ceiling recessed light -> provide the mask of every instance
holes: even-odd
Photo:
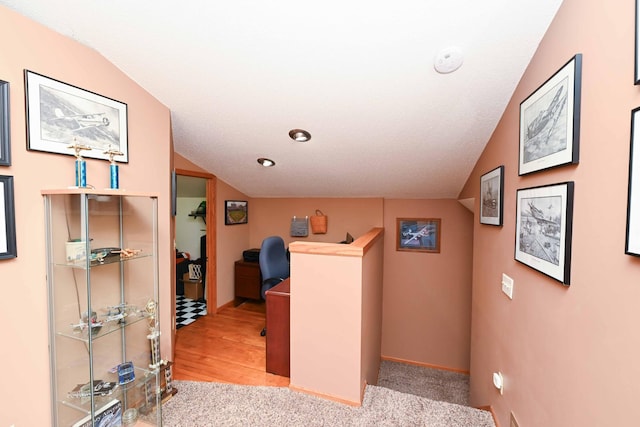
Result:
[[[260,164],[265,167],[271,167],[275,165],[275,161],[272,160],[267,158],[258,158],[257,161]]]
[[[311,139],[311,136],[309,132],[305,130],[299,129],[292,129],[292,130],[288,132],[290,137],[297,142],[305,142]]]

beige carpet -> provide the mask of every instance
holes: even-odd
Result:
[[[380,386],[367,386],[362,407],[354,407],[292,391],[287,388],[244,386],[216,383],[174,381],[179,392],[163,406],[163,425],[171,427],[254,426],[416,426],[441,427],[496,427],[490,413],[459,404],[436,400]],[[390,387],[407,387],[405,383],[411,383],[410,391],[425,394],[424,387],[435,389],[431,394],[437,398],[468,399],[468,382],[465,390],[464,378],[455,378],[450,383],[451,388],[462,389],[449,394],[446,377],[441,379],[441,371],[390,362],[383,362],[379,378]]]
[[[378,386],[435,400],[464,405],[469,405],[469,376],[465,374],[389,361],[382,361],[379,373]]]

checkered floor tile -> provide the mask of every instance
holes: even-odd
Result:
[[[206,302],[203,300],[198,301],[187,298],[182,295],[176,295],[176,327],[177,329],[190,324],[200,317],[207,314]]]

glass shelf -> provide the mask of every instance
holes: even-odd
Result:
[[[143,368],[135,367],[136,377],[134,381],[124,384],[117,384],[118,379],[116,374],[108,373],[105,375],[103,381],[117,383],[110,394],[102,395],[94,395],[94,405],[96,411],[108,404],[115,399],[123,401],[125,395],[130,395],[134,393],[138,395],[136,403],[141,406],[144,401],[144,392],[143,388],[148,385],[150,379],[156,372]],[[74,409],[87,415],[91,413],[91,400],[89,396],[76,397],[67,395],[60,400],[61,404]]]
[[[111,333],[118,331],[124,328],[150,318],[147,314],[129,314],[125,318],[118,321],[113,321],[105,323],[98,327],[93,326],[91,339],[96,340]],[[85,327],[81,330],[74,330],[74,325],[69,325],[69,331],[57,331],[58,335],[86,342],[88,342],[90,338],[88,333],[89,328]]]
[[[154,254],[146,253],[142,253],[130,257],[122,258],[118,255],[119,256],[108,256],[102,259],[102,261],[97,260],[91,260],[90,264],[90,268],[93,268],[116,263],[132,261],[138,259],[152,257]],[[79,269],[83,270],[87,268],[86,261],[81,261],[72,263],[66,262],[56,263],[53,265],[72,268]]]

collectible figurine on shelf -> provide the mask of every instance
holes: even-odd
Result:
[[[87,187],[86,178],[86,161],[82,158],[81,153],[82,150],[91,150],[92,148],[86,145],[78,144],[74,137],[74,143],[66,148],[70,148],[74,149],[76,158],[75,167],[75,186],[78,187],[83,188]]]
[[[159,368],[164,361],[160,357],[160,331],[157,330],[157,320],[156,316],[157,312],[157,306],[155,301],[150,300],[147,305],[145,310],[149,320],[148,321],[150,333],[147,337],[150,341],[150,348],[151,352],[149,369],[155,370]]]
[[[124,154],[120,151],[116,149],[110,148],[103,153],[109,155],[110,169],[110,189],[119,189],[119,167],[114,160],[114,156],[120,156]]]
[[[142,250],[136,249],[124,248],[118,251],[112,251],[112,253],[118,253],[120,254],[120,258],[123,259],[131,258],[138,254],[138,253],[142,252]]]

